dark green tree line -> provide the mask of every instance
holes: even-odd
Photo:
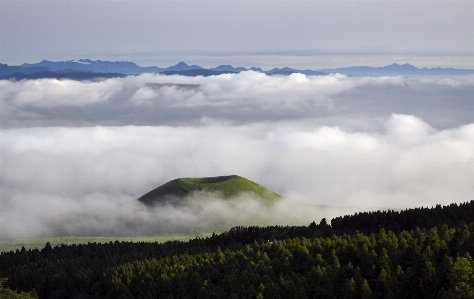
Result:
[[[227,232],[204,239],[197,239],[186,242],[149,243],[111,242],[104,244],[91,243],[84,245],[76,245],[52,247],[49,243],[42,250],[19,250],[0,254],[0,277],[8,278],[4,285],[11,290],[29,292],[33,290],[39,298],[441,298],[474,298],[474,225],[472,221],[464,222],[458,205],[429,209],[417,209],[413,215],[421,219],[427,218],[434,209],[439,217],[447,217],[438,223],[438,218],[431,216],[436,225],[417,226],[402,230],[392,230],[382,223],[376,231],[364,232],[346,226],[330,225],[324,220],[317,224],[313,222],[307,227],[274,226],[266,227],[236,227]],[[397,217],[390,217],[388,212],[378,212],[367,214],[376,219],[397,219],[414,211],[399,211]],[[342,218],[348,226],[351,218],[357,224],[364,213]],[[471,203],[461,205],[469,216]]]

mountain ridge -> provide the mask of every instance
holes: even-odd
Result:
[[[56,62],[52,61],[44,60],[38,63],[26,63],[16,66],[10,66],[6,64],[0,64],[0,79],[13,79],[17,80],[41,77],[42,78],[55,78],[57,77],[74,79],[81,76],[66,75],[69,73],[88,72],[103,74],[110,73],[121,75],[129,75],[145,73],[160,73],[166,75],[201,76],[206,76],[219,75],[227,73],[239,73],[243,71],[252,71],[264,73],[268,75],[290,75],[294,73],[299,73],[311,76],[317,76],[338,73],[350,76],[371,76],[375,77],[386,76],[449,75],[465,75],[474,74],[474,69],[446,68],[437,67],[433,68],[419,68],[407,63],[403,64],[393,63],[389,65],[379,67],[361,66],[353,66],[338,68],[331,68],[316,70],[305,69],[305,70],[296,69],[289,67],[275,68],[268,70],[264,70],[259,67],[235,67],[229,64],[219,66],[211,68],[205,68],[198,65],[189,65],[182,61],[175,65],[164,68],[153,66],[142,67],[132,62],[122,61],[108,61],[84,59],[79,60],[59,61]],[[51,73],[61,72],[63,75],[59,76]],[[44,73],[44,75],[33,76],[33,74]],[[99,76],[89,75],[84,77],[101,77]]]

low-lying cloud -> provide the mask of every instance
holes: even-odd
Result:
[[[301,225],[307,225],[314,220],[318,221],[325,217],[334,217],[344,213],[351,213],[358,210],[353,207],[338,208],[321,206],[309,206],[300,202],[286,198],[281,200],[270,206],[264,204],[250,195],[246,195],[230,200],[222,199],[219,194],[207,193],[200,193],[188,197],[186,205],[179,207],[168,205],[148,207],[129,197],[108,196],[103,194],[94,194],[83,197],[77,200],[47,196],[24,196],[7,207],[11,210],[4,215],[3,226],[0,235],[0,240],[31,237],[78,236],[137,236],[176,233],[196,234],[214,232],[221,232],[235,226],[262,225],[282,225],[286,224]]]
[[[203,227],[215,228],[224,221],[226,227],[244,223],[267,224],[307,224],[325,217],[334,217],[334,210],[322,210],[319,205],[338,207],[353,207],[351,211],[369,208],[400,208],[470,201],[474,191],[474,124],[439,130],[414,115],[394,114],[375,130],[349,130],[333,125],[320,125],[303,120],[253,123],[239,125],[216,121],[203,122],[198,126],[123,126],[10,128],[0,131],[1,149],[1,167],[0,237],[60,234],[145,234],[162,230],[193,230],[199,221]],[[178,177],[201,177],[237,174],[258,182],[288,198],[269,210],[250,198],[244,197],[235,202],[224,201],[212,196],[203,196],[187,208],[162,207],[150,209],[137,202],[136,198],[165,182]]]
[[[287,76],[268,76],[259,72],[247,71],[243,73],[204,77],[165,76],[158,74],[148,74],[92,81],[82,81],[47,79],[14,81],[0,80],[1,127],[121,125],[198,125],[203,117],[229,121],[238,124],[271,121],[306,119],[320,119],[324,121],[342,116],[353,119],[363,116],[378,117],[382,115],[386,118],[392,113],[417,115],[441,128],[447,128],[470,122],[473,110],[474,76],[450,78],[429,78],[375,77],[358,78],[335,74],[324,76],[306,76],[302,74],[294,74]]]
[[[217,106],[226,105],[237,106],[251,102],[255,105],[273,109],[277,107],[288,107],[292,108],[296,105],[307,105],[313,102],[325,101],[327,96],[361,85],[370,85],[383,86],[388,84],[397,85],[403,85],[402,77],[361,78],[349,78],[344,75],[336,74],[324,76],[307,76],[295,73],[288,76],[269,76],[259,72],[247,71],[236,74],[225,74],[217,76],[203,77],[167,76],[159,74],[145,74],[120,78],[114,78],[95,81],[84,81],[48,79],[13,81],[1,80],[2,100],[7,101],[16,106],[36,106],[41,107],[64,106],[81,106],[110,101],[115,94],[122,92],[133,92],[129,101],[136,105],[147,104],[169,104],[174,107]],[[185,88],[193,84],[197,88]]]
[[[57,106],[81,106],[94,104],[108,101],[113,96],[119,92],[123,87],[121,82],[115,79],[106,80],[94,82],[88,81],[62,80],[54,79],[40,79],[36,80],[26,80],[16,81],[0,80],[0,85],[1,95],[0,100],[11,105],[23,107],[23,106],[44,107],[50,108]]]
[[[404,78],[400,77],[356,78],[341,75],[309,76],[298,74],[287,76],[270,76],[250,71],[241,73],[207,77],[166,76],[151,74],[93,81],[78,81],[49,79],[14,81],[0,80],[0,238],[64,235],[134,235],[167,232],[193,232],[197,229],[208,231],[226,229],[236,225],[304,224],[359,210],[427,206],[472,200],[474,193],[474,104],[474,76],[444,78],[428,77]],[[248,195],[233,201],[225,201],[215,194],[195,194],[187,207],[162,206],[151,208],[142,205],[135,199],[173,178],[239,174],[286,196],[281,202],[271,207],[264,206]]]

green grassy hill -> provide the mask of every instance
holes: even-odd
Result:
[[[157,203],[172,202],[181,199],[195,192],[205,191],[208,192],[217,192],[223,195],[224,198],[230,198],[238,196],[244,193],[250,193],[268,203],[269,203],[281,197],[280,195],[252,181],[237,175],[232,175],[230,176],[224,176],[200,178],[179,178],[168,182],[149,192],[138,199],[139,201],[148,205],[152,205]]]

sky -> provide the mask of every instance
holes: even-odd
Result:
[[[151,74],[85,81],[46,79],[14,81],[0,79],[0,240],[22,237],[41,237],[75,235],[144,235],[167,232],[221,231],[236,225],[307,225],[311,222],[359,211],[383,209],[401,209],[464,202],[474,199],[474,76],[440,77],[348,77],[342,74],[271,76],[251,71],[208,77],[188,77]],[[308,1],[302,2],[166,1],[1,1],[0,6],[0,61],[7,64],[81,58],[134,61],[141,65],[168,66],[182,60],[204,66],[219,65],[310,68],[401,63],[409,62],[419,66],[473,67],[472,1]],[[233,174],[240,175],[282,194],[285,198],[270,208],[248,194],[232,201],[224,200],[217,194],[192,194],[186,207],[161,206],[150,208],[138,203],[137,198],[167,181],[180,177],[207,177]]]
[[[393,63],[409,63],[421,67],[445,67],[474,68],[474,41],[472,37],[474,1],[427,1],[423,0],[403,1],[329,1],[325,0],[307,1],[100,1],[50,0],[19,1],[1,0],[0,5],[0,62],[13,65],[38,62],[44,59],[56,61],[86,58],[117,61],[132,61],[144,66],[167,67],[183,60],[190,64],[198,64],[204,67],[214,67],[221,64],[231,64],[235,66],[271,68],[284,66],[315,69],[360,65],[381,66]]]

